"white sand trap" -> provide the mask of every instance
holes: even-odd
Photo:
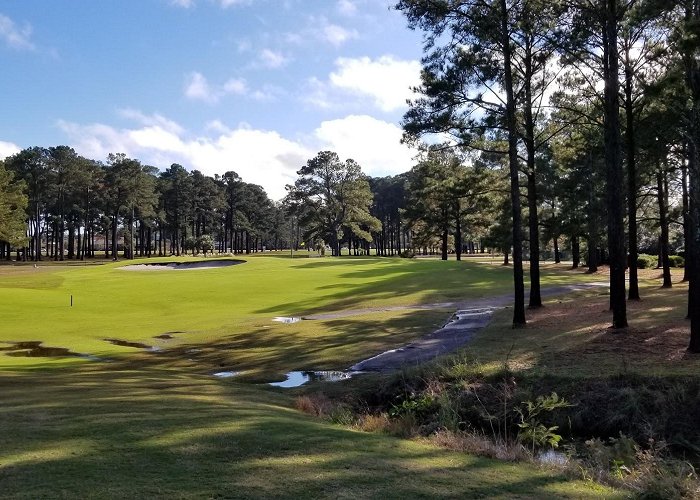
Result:
[[[128,265],[117,268],[119,269],[129,271],[145,272],[198,270],[221,268],[244,263],[246,261],[240,260],[216,260],[189,262],[172,262],[152,263]]]

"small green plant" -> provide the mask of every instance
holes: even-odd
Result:
[[[400,418],[409,415],[418,418],[423,416],[430,412],[434,409],[435,403],[431,397],[427,395],[422,395],[418,397],[413,397],[403,400],[399,405],[393,404],[391,409],[389,411],[389,416],[393,418]]]
[[[527,446],[534,453],[535,449],[550,446],[555,449],[563,437],[556,433],[558,426],[549,426],[544,425],[541,419],[546,414],[560,408],[570,407],[573,405],[557,395],[555,391],[550,396],[539,396],[533,401],[527,401],[522,403],[522,408],[514,408],[520,419],[518,424],[519,430],[517,438],[522,444]]]
[[[351,408],[345,405],[336,405],[331,408],[328,415],[328,420],[332,423],[345,426],[349,426],[355,423],[355,416]]]

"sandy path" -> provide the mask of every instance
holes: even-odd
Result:
[[[459,308],[443,327],[412,342],[361,361],[350,367],[348,371],[389,371],[401,368],[402,366],[419,364],[455,350],[470,341],[475,334],[489,323],[494,312],[512,303],[512,294],[458,303],[445,303],[378,309],[343,311],[322,315],[308,316],[307,319],[328,319],[352,316],[368,312],[415,309],[442,309],[456,304]],[[542,290],[543,297],[598,288],[608,288],[608,283],[592,283],[551,287]]]

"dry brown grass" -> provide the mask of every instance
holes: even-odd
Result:
[[[660,288],[660,270],[640,270],[641,301],[627,301],[629,327],[621,330],[610,330],[611,317],[608,295],[604,289],[551,299],[540,309],[527,311],[527,328],[513,331],[510,326],[510,313],[506,311],[496,315],[493,322],[468,347],[468,352],[488,369],[497,369],[508,358],[511,370],[519,371],[535,369],[553,373],[577,375],[601,375],[632,371],[647,374],[700,374],[700,355],[687,353],[686,349],[689,338],[689,323],[685,318],[687,311],[687,283],[681,283],[682,269],[674,269],[673,289]],[[606,268],[597,273],[602,279],[608,273]]]
[[[314,393],[316,394],[302,395],[295,399],[294,404],[295,408],[301,412],[319,417],[327,417],[331,412],[333,408],[333,404],[323,393]]]
[[[380,414],[363,414],[358,416],[358,420],[356,424],[356,428],[365,432],[376,432],[391,433],[391,421],[386,413],[382,413]]]
[[[458,433],[447,430],[441,430],[428,437],[429,441],[436,445],[455,451],[459,451],[476,455],[508,461],[523,461],[532,458],[523,447],[517,443],[507,443],[495,440],[482,434],[462,432]]]

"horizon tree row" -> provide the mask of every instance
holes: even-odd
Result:
[[[265,246],[276,249],[289,244],[290,236],[282,207],[270,200],[260,186],[243,182],[235,172],[230,171],[221,176],[208,177],[196,170],[189,172],[177,163],[162,171],[120,154],[110,154],[105,163],[83,158],[66,145],[48,148],[34,147],[23,150],[0,163],[0,189],[7,185],[19,193],[20,202],[14,202],[12,217],[0,214],[0,258],[9,259],[13,249],[18,259],[38,261],[45,257],[57,260],[94,258],[99,250],[104,252],[104,257],[116,259],[121,251],[125,258],[158,255],[180,255],[189,251],[212,251],[216,242],[218,252],[248,253],[261,250]],[[4,203],[12,203],[11,199],[3,195]],[[5,229],[11,220],[12,228]]]

